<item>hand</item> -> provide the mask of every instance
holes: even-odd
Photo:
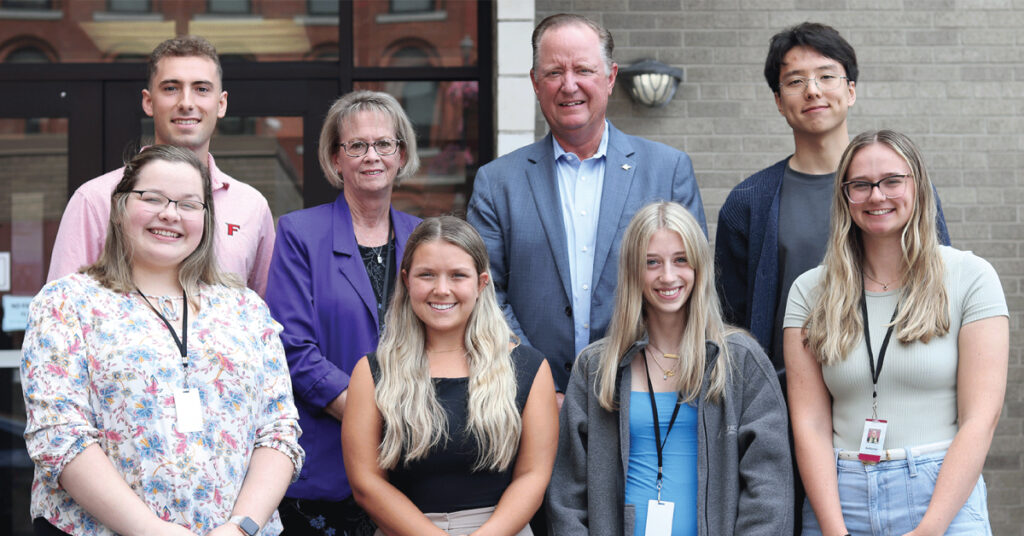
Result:
[[[328,404],[323,410],[341,423],[347,400],[347,388],[337,397]]]
[[[565,396],[565,394],[561,392],[556,392],[556,400],[559,412],[560,411],[561,411]]]
[[[229,522],[215,528],[208,533],[207,536],[243,536],[244,534],[238,525]]]
[[[153,533],[162,536],[198,536],[188,529],[178,524],[161,520],[159,526]],[[224,533],[224,536],[228,536],[229,533]],[[229,536],[238,536],[233,534]]]

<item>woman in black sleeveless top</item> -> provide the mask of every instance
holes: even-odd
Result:
[[[342,439],[345,462],[355,499],[388,535],[532,534],[527,524],[539,506],[550,477],[557,441],[557,414],[552,377],[546,360],[534,349],[509,343],[514,337],[499,308],[489,274],[484,241],[469,224],[452,216],[425,220],[409,237],[401,266],[401,276],[378,351],[360,361],[353,372],[343,424]]]

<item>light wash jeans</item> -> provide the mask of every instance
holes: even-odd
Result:
[[[920,521],[927,509],[946,451],[942,451],[915,457],[909,454],[907,459],[887,461],[874,465],[867,465],[851,460],[837,460],[839,493],[846,528],[852,536],[899,536],[912,530]],[[987,508],[987,492],[983,478],[979,477],[971,495],[949,526],[945,535],[992,535]],[[808,500],[805,500],[803,508],[803,536],[821,536],[822,532]]]

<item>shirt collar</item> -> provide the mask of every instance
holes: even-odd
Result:
[[[605,121],[605,126],[597,152],[588,159],[595,159],[605,157],[609,138],[610,125],[607,119]],[[562,148],[553,134],[551,137],[553,146],[554,158],[556,162],[564,156],[570,154]]]

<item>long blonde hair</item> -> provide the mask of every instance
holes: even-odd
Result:
[[[616,409],[615,394],[618,368],[625,353],[646,331],[643,290],[646,259],[650,240],[657,231],[663,229],[677,233],[682,239],[688,262],[694,271],[693,288],[684,307],[687,319],[681,344],[677,352],[681,361],[677,384],[681,398],[688,403],[696,399],[700,392],[707,364],[706,341],[715,342],[720,349],[711,377],[707,399],[716,402],[720,400],[724,392],[731,360],[725,338],[733,329],[724,324],[715,288],[713,259],[708,242],[696,219],[680,204],[669,202],[655,202],[638,210],[625,232],[621,243],[615,307],[603,347],[595,388],[600,405],[610,411]]]
[[[427,358],[425,330],[422,322],[413,312],[407,285],[403,276],[397,285],[377,353],[381,375],[376,385],[375,400],[384,420],[384,431],[378,458],[379,466],[389,470],[395,468],[400,461],[405,464],[424,457],[438,444],[448,439],[446,414],[436,398]],[[511,356],[510,343],[514,336],[499,308],[492,282],[488,282],[482,291],[468,320],[464,340],[469,366],[467,431],[476,441],[479,456],[472,470],[504,471],[510,467],[517,454],[521,430],[521,418],[516,401],[517,384]],[[408,238],[401,265],[402,274],[408,274],[416,250],[424,244],[439,241],[459,247],[472,258],[478,275],[489,272],[487,251],[481,237],[468,223],[450,216],[425,219]]]
[[[804,325],[807,335],[805,342],[823,365],[831,365],[841,362],[862,338],[863,326],[860,311],[860,301],[863,291],[863,261],[864,254],[862,230],[853,224],[850,207],[842,189],[852,160],[859,150],[874,144],[882,144],[899,154],[909,165],[915,186],[915,202],[909,219],[901,234],[902,263],[905,269],[900,280],[899,312],[893,322],[897,338],[903,343],[917,341],[928,342],[932,337],[947,334],[950,326],[948,296],[943,282],[944,272],[935,223],[937,210],[932,186],[918,148],[906,135],[891,130],[866,131],[853,139],[843,154],[836,174],[832,205],[830,237],[823,263],[825,272],[817,288],[818,296]]]
[[[199,307],[199,283],[238,286],[236,281],[219,270],[215,253],[215,217],[210,174],[207,168],[194,153],[186,149],[168,145],[155,145],[143,149],[126,163],[123,175],[111,195],[111,206],[105,246],[96,262],[80,270],[88,274],[103,286],[116,292],[131,293],[137,289],[132,276],[132,269],[134,252],[131,241],[127,238],[124,227],[127,217],[127,199],[136,186],[141,170],[147,165],[155,161],[163,161],[188,164],[200,173],[203,192],[203,201],[206,205],[203,216],[203,230],[198,246],[179,265],[178,279],[191,305]]]

